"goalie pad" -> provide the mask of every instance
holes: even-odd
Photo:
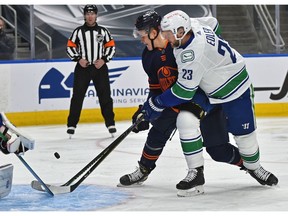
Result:
[[[7,131],[6,129],[6,131],[10,137],[10,138],[7,142],[7,150],[10,152],[14,152],[18,150],[20,151],[18,152],[23,152],[27,150],[33,150],[34,148],[35,140],[31,137],[13,125],[8,119],[4,113],[5,112],[1,112],[1,114],[3,126],[7,128],[9,130]],[[5,131],[3,134],[5,135]],[[17,147],[18,144],[18,149]],[[9,145],[10,143],[10,147]]]
[[[6,196],[10,193],[12,185],[13,171],[13,165],[11,164],[6,164],[8,165],[0,166],[0,199]]]

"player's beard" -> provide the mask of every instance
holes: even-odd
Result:
[[[181,43],[181,40],[176,40],[172,43],[171,44],[172,48],[176,48],[180,47]]]

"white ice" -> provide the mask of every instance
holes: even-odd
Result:
[[[172,140],[168,142],[162,154],[157,162],[157,167],[142,186],[130,188],[115,188],[121,176],[134,171],[141,154],[147,133],[143,132],[136,134],[131,132],[83,183],[100,185],[125,191],[131,194],[131,198],[118,205],[98,210],[102,212],[121,212],[126,211],[131,212],[135,211],[139,212],[154,211],[196,211],[198,215],[209,212],[228,212],[232,211],[236,213],[242,211],[250,213],[255,211],[274,215],[288,211],[288,118],[257,118],[258,129],[257,133],[260,149],[261,163],[264,168],[274,173],[279,178],[279,185],[275,187],[262,186],[243,171],[237,167],[213,161],[204,150],[205,164],[205,177],[206,183],[204,187],[205,193],[198,196],[182,198],[177,197],[175,185],[187,175],[185,160],[181,151],[177,132]],[[72,139],[68,139],[66,132],[66,126],[62,125],[23,127],[19,127],[36,139],[36,146],[34,150],[26,153],[24,158],[45,182],[59,185],[67,181],[115,139],[111,137],[103,123],[79,124]],[[5,156],[1,154],[1,164],[12,163],[14,167],[14,175],[13,184],[29,184],[34,178],[17,158],[13,155]],[[116,122],[118,136],[122,133],[131,125],[130,121]],[[54,152],[58,152],[62,158],[56,160],[54,156]]]

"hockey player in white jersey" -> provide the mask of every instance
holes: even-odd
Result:
[[[191,196],[196,194],[200,194],[204,191],[203,186],[205,182],[204,175],[204,162],[202,154],[203,145],[213,160],[235,165],[244,168],[239,152],[238,148],[229,143],[229,139],[226,122],[220,106],[208,112],[207,108],[211,107],[205,94],[200,93],[198,89],[196,94],[193,99],[200,107],[205,107],[206,115],[201,117],[199,115],[202,109],[198,109],[198,115],[192,102],[189,102],[173,108],[166,108],[158,119],[152,122],[152,127],[149,131],[139,162],[139,167],[133,172],[125,175],[121,177],[119,186],[128,186],[142,184],[156,167],[156,163],[162,152],[165,145],[176,125],[178,130],[182,148],[188,167],[188,175],[176,185],[178,196]],[[173,49],[167,41],[159,33],[161,17],[154,11],[148,11],[137,18],[134,31],[134,36],[140,38],[145,47],[142,54],[142,63],[144,70],[148,76],[150,91],[148,98],[157,96],[173,85],[177,78],[178,74],[177,67],[173,53]],[[213,17],[203,17],[199,18],[191,18],[209,26],[214,30],[217,35],[222,34],[217,19]],[[137,132],[149,129],[149,122],[145,121],[140,123],[134,132]],[[133,116],[133,124],[136,120],[141,111],[141,105]],[[199,118],[202,137],[204,142],[195,130],[199,130]],[[174,112],[179,109],[181,112]],[[162,72],[165,67],[165,73]],[[197,119],[194,114],[199,117]]]
[[[173,86],[157,97],[151,98],[143,104],[143,110],[145,114],[145,119],[151,121],[158,118],[164,108],[174,106],[191,100],[199,86],[205,92],[211,103],[221,107],[227,119],[228,129],[234,136],[235,141],[239,149],[244,165],[247,169],[250,175],[263,185],[278,185],[278,178],[270,172],[264,169],[260,164],[260,153],[258,143],[256,136],[256,125],[254,109],[254,96],[253,87],[247,71],[244,59],[237,51],[230,46],[228,42],[217,36],[209,26],[202,25],[199,21],[195,20],[191,21],[188,15],[183,11],[177,10],[171,12],[164,16],[161,22],[161,30],[162,34],[170,43],[174,48],[174,54],[177,63],[179,75],[177,81]]]
[[[15,153],[16,154],[22,155],[28,150],[32,150],[34,147],[34,143],[35,143],[34,139],[24,133],[17,128],[12,124],[11,123],[3,112],[1,112],[0,117],[0,150],[5,154]],[[0,166],[0,198],[2,198],[6,196],[10,193],[12,184],[13,172],[13,165],[11,164],[5,164],[7,165]]]

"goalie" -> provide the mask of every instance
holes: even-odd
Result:
[[[15,153],[16,154],[22,155],[28,150],[32,150],[34,147],[34,143],[35,141],[30,137],[26,135],[18,129],[12,124],[10,122],[7,118],[3,112],[1,112],[0,117],[0,150],[5,154]],[[6,165],[0,166],[0,199],[6,196],[10,193],[12,184],[13,170],[13,166],[12,164],[8,164]]]

